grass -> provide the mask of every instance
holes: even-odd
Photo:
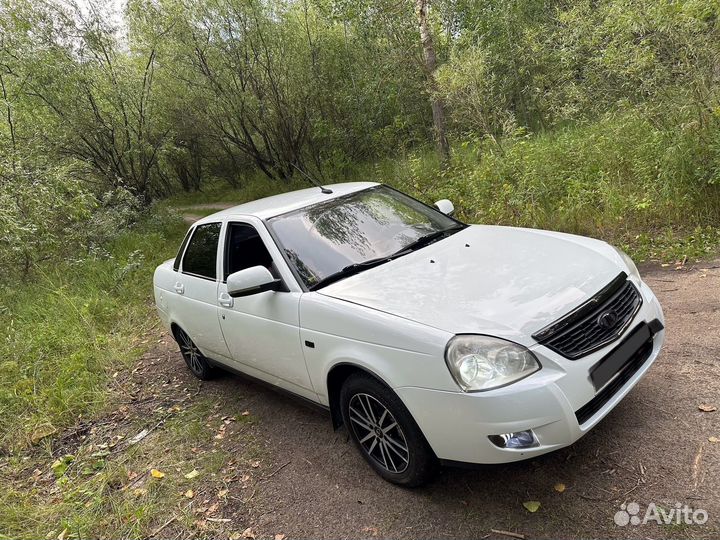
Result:
[[[217,494],[232,471],[228,466],[241,456],[230,456],[221,446],[213,445],[214,428],[219,422],[216,403],[208,398],[199,397],[192,400],[191,406],[165,411],[156,411],[121,429],[130,434],[137,433],[149,421],[166,420],[161,429],[156,430],[137,445],[117,451],[125,441],[110,434],[119,430],[111,429],[72,448],[52,465],[52,459],[43,453],[12,460],[8,465],[18,474],[26,474],[25,482],[7,482],[0,498],[0,538],[56,538],[62,534],[64,538],[90,538],[95,537],[134,538],[147,537],[174,516],[175,526],[189,534],[199,517],[194,509],[220,501]],[[154,469],[163,473],[163,478],[154,478],[150,472]],[[197,471],[197,477],[185,478],[191,471]],[[209,420],[216,425],[209,427]]]
[[[193,511],[206,499],[223,504],[216,494],[236,463],[258,458],[263,453],[247,432],[230,456],[214,438],[221,415],[219,405],[203,395],[173,406],[161,402],[169,395],[163,381],[144,381],[138,388],[150,392],[128,407],[124,381],[140,357],[157,343],[157,323],[152,302],[152,274],[158,263],[173,256],[187,227],[177,213],[160,203],[136,224],[90,256],[36,269],[36,282],[6,286],[0,290],[0,322],[3,353],[0,367],[0,475],[0,538],[29,538],[147,537],[173,515],[173,527],[184,535],[214,536],[215,525]],[[236,429],[245,432],[251,427],[230,402],[223,404],[224,414],[237,416]],[[138,445],[127,446],[125,442],[143,429],[159,426]],[[153,467],[166,473],[164,479],[154,479],[148,474]],[[196,467],[202,475],[188,480],[183,475]],[[198,501],[184,496],[188,489],[195,490]],[[127,418],[118,413],[130,409]]]
[[[51,433],[73,423],[80,414],[89,414],[105,405],[107,376],[127,366],[146,348],[138,338],[156,321],[148,316],[153,311],[150,302],[152,272],[158,263],[174,254],[185,227],[179,217],[162,212],[144,220],[106,246],[106,254],[66,262],[53,267],[38,268],[38,281],[4,289],[0,301],[3,352],[0,364],[0,424],[4,426],[0,436],[0,448],[9,451],[21,449]]]

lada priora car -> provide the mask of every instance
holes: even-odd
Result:
[[[203,380],[218,367],[240,372],[328,408],[335,427],[344,425],[361,454],[378,474],[392,482],[413,487],[429,479],[439,463],[494,464],[530,458],[571,444],[590,430],[637,384],[658,356],[664,337],[663,312],[654,294],[641,279],[633,262],[621,251],[599,240],[542,230],[466,224],[452,218],[453,204],[445,199],[430,207],[384,184],[346,183],[283,194],[237,206],[201,219],[190,228],[175,259],[159,265],[154,276],[154,295],[161,319],[177,341],[189,369]]]

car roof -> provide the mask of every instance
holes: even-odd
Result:
[[[332,190],[332,194],[323,194],[319,188],[314,187],[280,194],[252,201],[232,207],[210,215],[198,220],[196,224],[211,222],[230,217],[240,217],[255,216],[263,220],[301,208],[330,200],[379,185],[373,182],[347,182],[323,186]]]

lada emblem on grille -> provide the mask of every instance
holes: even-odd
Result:
[[[599,316],[597,320],[597,324],[604,329],[608,329],[613,327],[617,323],[618,319],[618,315],[613,311],[606,311]]]

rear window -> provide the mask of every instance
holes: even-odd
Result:
[[[182,272],[188,274],[211,279],[216,279],[216,269],[217,249],[219,240],[221,225],[220,223],[210,223],[197,226],[190,240],[182,261]]]
[[[192,232],[192,229],[190,229],[185,236],[177,254],[177,255],[173,264],[173,270],[178,271],[183,254]]]

